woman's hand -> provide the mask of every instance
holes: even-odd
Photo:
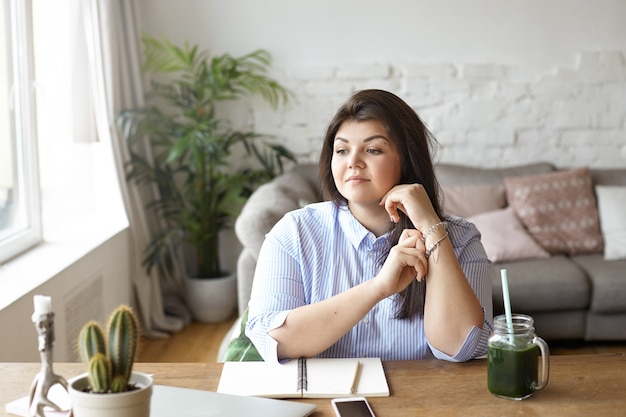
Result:
[[[390,189],[381,200],[380,205],[383,205],[389,214],[391,221],[397,224],[400,220],[398,210],[404,212],[418,230],[424,231],[434,224],[439,223],[440,221],[424,188],[421,184],[401,184]]]
[[[402,233],[396,246],[392,247],[389,254],[376,278],[379,282],[379,287],[386,298],[401,291],[409,285],[413,279],[421,282],[424,278],[428,269],[428,262],[424,254],[425,250],[421,232],[415,229],[405,229]]]

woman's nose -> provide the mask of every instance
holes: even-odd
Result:
[[[348,163],[349,168],[362,168],[364,167],[364,163],[361,157],[358,153],[353,153],[349,156]]]

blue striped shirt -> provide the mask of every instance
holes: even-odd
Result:
[[[289,312],[297,307],[322,301],[362,283],[376,276],[389,249],[388,235],[377,237],[358,222],[345,205],[338,208],[331,201],[312,204],[286,214],[267,235],[260,252],[254,278],[246,333],[266,361],[277,361],[277,342],[267,333],[283,324]],[[482,329],[473,327],[460,350],[453,356],[449,356],[429,345],[424,333],[423,304],[415,317],[408,319],[396,319],[395,295],[379,302],[348,332],[333,345],[319,355],[319,357],[379,357],[384,360],[408,360],[434,357],[452,361],[464,361],[485,354],[492,321],[491,265],[480,242],[480,234],[474,225],[460,218],[447,216],[449,236],[464,273],[482,305],[485,319]],[[420,292],[426,288],[423,283],[418,286]]]

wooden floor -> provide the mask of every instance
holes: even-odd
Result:
[[[218,351],[223,338],[230,328],[235,318],[227,322],[218,324],[209,324],[193,323],[178,333],[174,334],[170,337],[161,339],[149,338],[143,339],[138,361],[143,362],[216,362]],[[626,353],[626,342],[587,343],[575,341],[571,342],[548,342],[551,355],[574,354],[621,353]]]
[[[220,345],[224,337],[231,327],[236,318],[234,317],[225,323],[213,324],[192,323],[180,332],[172,335],[168,338],[149,338],[145,337],[142,339],[138,358],[137,362],[172,362],[176,363],[185,362],[216,362],[217,357]]]

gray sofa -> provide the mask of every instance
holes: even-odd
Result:
[[[507,268],[512,312],[529,314],[534,318],[537,334],[548,340],[582,340],[593,341],[626,340],[626,259],[606,261],[601,253],[574,256],[554,255],[547,258],[517,260],[494,263],[493,280],[494,314],[502,314],[503,308],[500,268]],[[303,164],[257,189],[245,205],[235,224],[235,232],[243,247],[237,265],[239,312],[243,312],[248,303],[257,257],[265,234],[286,212],[321,198],[318,181],[318,169],[316,164]],[[548,163],[537,163],[506,168],[481,168],[440,163],[436,168],[441,186],[480,184],[502,185],[505,177],[520,177],[557,171],[556,167]],[[626,186],[626,169],[590,169],[594,184]]]

